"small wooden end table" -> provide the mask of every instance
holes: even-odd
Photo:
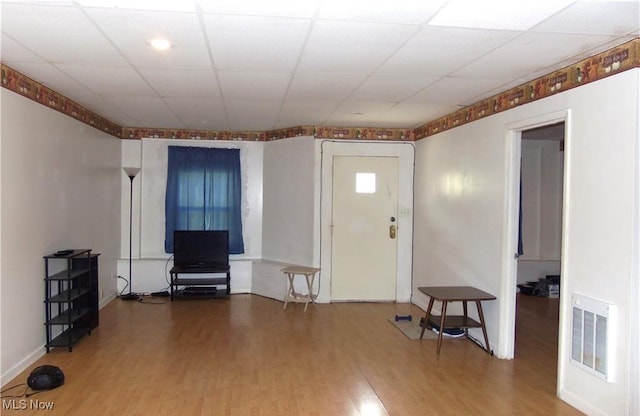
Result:
[[[422,328],[420,339],[423,337],[425,330],[428,326],[439,326],[437,348],[437,355],[440,354],[442,340],[444,329],[451,328],[463,328],[465,332],[465,337],[471,339],[468,332],[468,328],[481,328],[483,332],[485,344],[484,350],[491,355],[494,355],[490,348],[484,318],[481,301],[490,300],[495,300],[496,297],[488,293],[473,287],[467,286],[441,286],[437,287],[418,287],[419,291],[430,297],[430,299],[424,320],[421,324]],[[448,302],[463,302],[463,316],[450,315],[446,315]],[[479,317],[480,322],[468,317],[467,302],[475,302]],[[435,300],[441,301],[442,307],[439,322],[436,322],[431,313],[432,308]]]
[[[292,302],[305,303],[304,311],[306,311],[309,302],[314,303],[317,296],[313,294],[313,287],[315,276],[321,269],[318,268],[296,265],[293,265],[282,268],[281,270],[287,277],[287,287],[284,298],[284,305],[283,309],[286,309],[287,303]],[[301,275],[305,277],[308,291],[307,294],[302,294],[294,290],[294,277],[297,275]]]

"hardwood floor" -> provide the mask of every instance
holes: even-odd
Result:
[[[557,300],[529,297],[519,298],[516,360],[500,360],[487,354],[471,342],[461,339],[444,339],[440,357],[436,356],[436,340],[410,340],[386,320],[397,314],[412,314],[415,319],[423,316],[423,311],[409,304],[342,303],[310,305],[306,313],[303,305],[290,304],[284,311],[280,302],[254,295],[234,295],[228,300],[185,300],[152,304],[115,300],[102,309],[99,328],[76,344],[71,354],[64,349],[53,350],[5,387],[24,382],[32,367],[44,364],[58,365],[66,375],[65,386],[26,398],[26,410],[7,410],[7,399],[3,399],[3,414],[94,415],[400,415],[576,415],[581,413],[555,397],[556,367]],[[54,410],[34,410],[32,400],[52,404]],[[16,398],[15,407],[22,405]]]

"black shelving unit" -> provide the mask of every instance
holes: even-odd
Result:
[[[99,324],[98,305],[98,254],[92,254],[90,249],[75,249],[58,252],[45,256],[45,311],[46,345],[47,354],[53,347],[67,347],[70,352],[74,344],[85,335],[89,334]]]

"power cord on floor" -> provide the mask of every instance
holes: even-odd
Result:
[[[31,389],[27,386],[27,383],[22,383],[11,387],[9,387],[0,391],[0,399],[7,399],[24,398],[28,398],[34,395],[41,393],[43,391],[35,391],[30,393],[26,393]],[[11,395],[7,396],[3,394],[6,393],[6,392],[22,386],[26,386],[22,394],[18,395]]]
[[[151,294],[141,294],[139,299],[138,302],[143,304],[156,305],[162,305],[170,303],[168,302],[170,301],[165,298],[169,297],[167,292],[167,296],[161,295],[163,296]],[[154,301],[155,298],[160,298],[165,300],[158,301]]]
[[[129,285],[129,281],[123,277],[119,275],[117,275],[117,278],[120,279],[124,280],[126,283],[124,287],[120,292],[118,295],[119,296],[123,296],[126,290]]]
[[[173,255],[172,255],[165,261],[165,279],[167,286],[163,287],[160,291],[156,292],[148,293],[137,293],[139,296],[138,303],[160,305],[168,303],[168,301],[151,301],[150,298],[165,298],[170,296],[168,291],[170,287],[170,283],[168,275],[168,267]],[[125,281],[125,287],[121,290],[117,296],[121,296],[125,295],[125,292],[129,285],[129,280],[119,275],[116,277]]]
[[[168,290],[171,284],[170,282],[170,278],[168,276],[168,267],[169,263],[174,256],[173,253],[167,260],[165,263],[165,271],[164,269],[165,275],[165,280],[167,284],[167,286],[162,290]]]
[[[26,397],[27,391],[28,391],[28,387],[26,383],[22,383],[11,387],[9,387],[0,391],[0,397],[4,399],[7,398],[19,398]],[[5,396],[4,393],[22,386],[26,386],[23,393],[19,395]]]

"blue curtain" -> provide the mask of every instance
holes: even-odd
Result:
[[[244,253],[241,216],[241,193],[240,150],[197,147],[169,146],[166,196],[165,201],[165,252],[173,254],[173,230],[229,230],[229,254],[239,254]]]

